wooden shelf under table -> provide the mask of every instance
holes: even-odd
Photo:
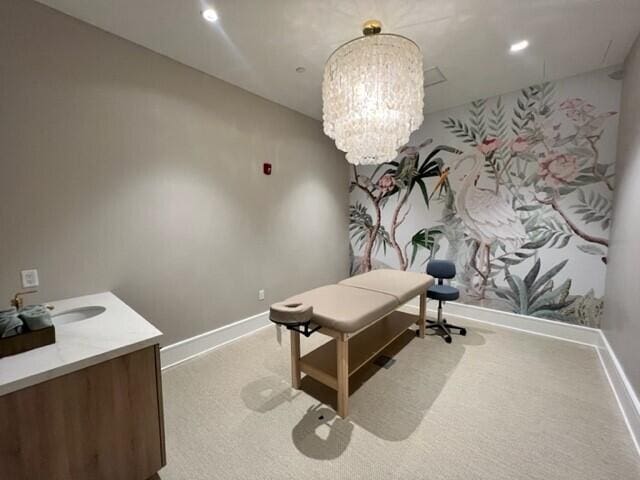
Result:
[[[349,377],[374,358],[383,350],[406,331],[412,325],[416,323],[418,317],[407,313],[396,311],[349,339],[348,367]],[[338,389],[337,380],[337,358],[336,339],[326,343],[307,354],[300,359],[300,367],[301,371],[324,384],[336,390]]]

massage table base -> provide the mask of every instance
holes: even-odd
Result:
[[[399,337],[413,324],[418,324],[418,336],[424,339],[426,322],[426,294],[420,294],[419,316],[397,311],[383,317],[361,330],[353,333],[345,333],[322,327],[318,332],[334,338],[334,340],[324,344],[302,357],[300,355],[300,332],[291,329],[291,353],[292,387],[296,389],[300,389],[301,373],[306,374],[323,384],[337,391],[337,414],[343,418],[348,417],[349,377],[374,358],[391,343]]]

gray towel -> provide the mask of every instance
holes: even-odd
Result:
[[[33,331],[52,326],[52,322],[50,314],[47,308],[42,305],[30,305],[20,310],[19,315],[20,319],[25,323],[28,329]]]
[[[15,308],[11,308],[11,309],[0,311],[0,337],[4,338],[14,336],[19,334],[23,332],[23,322],[19,317]]]

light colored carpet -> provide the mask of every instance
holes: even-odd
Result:
[[[397,361],[388,368],[367,366],[352,385],[360,387],[350,397],[351,416],[346,420],[339,419],[332,410],[320,402],[334,402],[335,393],[309,378],[303,380],[303,392],[289,388],[289,345],[286,330],[279,345],[275,327],[270,327],[167,371],[163,374],[168,464],[160,473],[161,480],[240,479],[442,479],[639,480],[640,462],[595,351],[589,347],[471,322],[468,337],[455,337],[452,346],[435,337],[421,340],[407,333],[389,351]],[[316,335],[303,341],[303,353],[328,337]]]

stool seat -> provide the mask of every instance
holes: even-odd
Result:
[[[459,298],[459,289],[444,284],[442,285],[434,285],[428,288],[427,293],[427,297],[432,299],[444,301],[451,301],[455,300]]]

